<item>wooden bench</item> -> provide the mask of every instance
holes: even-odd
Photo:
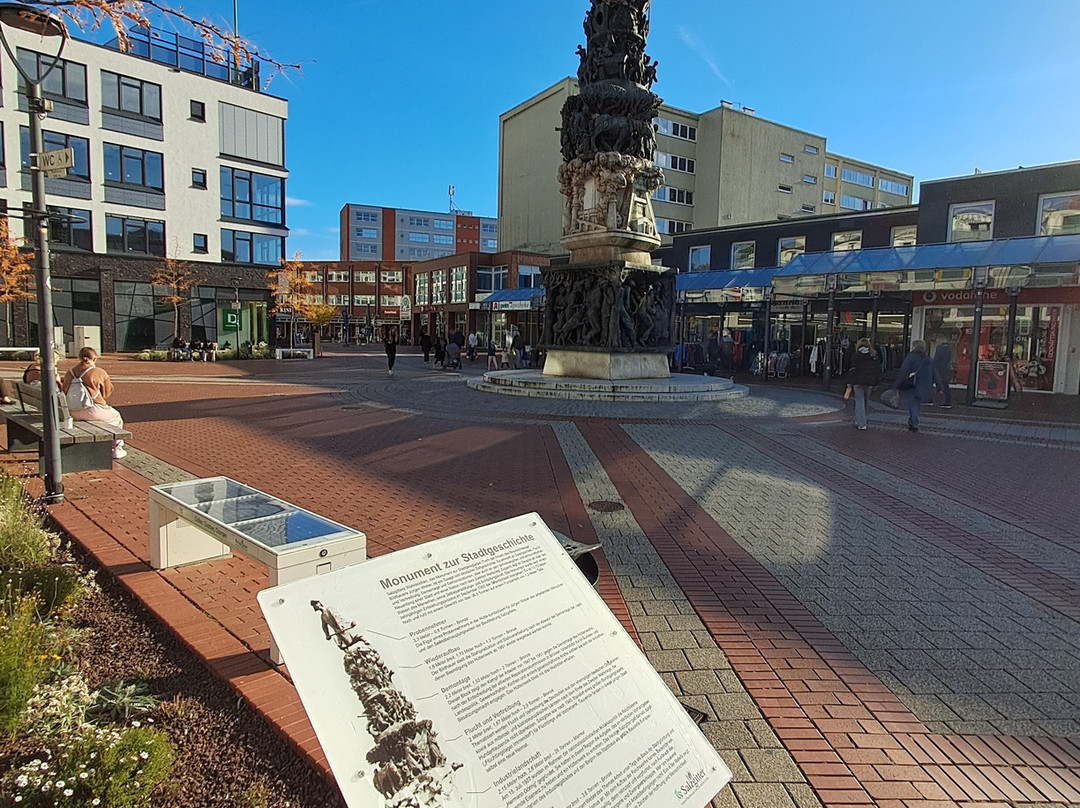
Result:
[[[38,355],[38,347],[16,347],[0,346],[0,359],[24,360],[28,360]]]
[[[112,448],[114,441],[130,439],[131,433],[127,430],[99,422],[73,421],[71,427],[65,426],[70,415],[65,396],[58,392],[57,401],[58,428],[62,471],[67,472],[107,469],[112,468]],[[1,407],[6,421],[7,449],[12,452],[37,450],[39,456],[39,467],[44,474],[44,433],[42,411],[42,387],[17,381],[15,385],[19,401],[14,404]]]

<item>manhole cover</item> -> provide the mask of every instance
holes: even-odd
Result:
[[[600,512],[613,512],[622,510],[626,507],[622,503],[613,501],[602,501],[589,502],[587,507]]]

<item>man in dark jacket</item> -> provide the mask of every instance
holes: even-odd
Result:
[[[422,331],[421,334],[419,344],[424,356],[423,363],[428,363],[430,359],[430,353],[432,346],[432,342],[431,338],[426,331]]]
[[[721,376],[728,378],[733,377],[734,367],[734,342],[729,329],[725,328],[723,330],[719,345],[720,357]]]
[[[857,342],[851,366],[844,376],[851,388],[855,404],[855,425],[860,430],[867,430],[867,406],[870,390],[880,382],[881,371],[880,362],[876,354],[872,352],[870,340],[864,337]]]
[[[893,388],[902,391],[907,401],[909,415],[908,428],[910,432],[918,432],[919,406],[926,401],[932,401],[935,381],[935,373],[933,363],[926,354],[926,344],[921,340],[914,340],[911,344],[911,350],[905,358],[898,372]]]
[[[948,342],[940,342],[935,349],[933,357],[933,362],[935,373],[935,383],[943,394],[942,408],[951,408],[951,397],[950,380],[952,376],[951,351]]]
[[[717,331],[713,329],[710,333],[705,349],[707,364],[706,369],[706,373],[710,375],[715,375],[719,367],[720,355],[720,345]]]

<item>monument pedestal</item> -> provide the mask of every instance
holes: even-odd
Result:
[[[668,378],[669,371],[666,353],[615,353],[566,350],[551,347],[545,356],[543,376],[612,380]]]

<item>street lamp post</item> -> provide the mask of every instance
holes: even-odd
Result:
[[[53,503],[63,501],[63,489],[60,453],[58,412],[56,401],[56,364],[54,354],[53,313],[51,291],[44,175],[41,160],[44,148],[41,120],[52,106],[41,97],[40,84],[58,63],[67,39],[67,29],[59,19],[38,9],[17,3],[0,3],[0,40],[26,84],[26,94],[29,117],[31,190],[32,194],[30,217],[36,234],[35,278],[39,328],[38,341],[42,372],[43,460],[44,471],[45,499]],[[52,63],[42,75],[29,76],[19,64],[3,33],[4,25],[39,35],[43,38],[60,37],[60,44]]]
[[[236,354],[237,358],[241,358],[240,342],[241,330],[241,309],[238,290],[241,278],[233,278],[234,292],[234,301],[233,305],[234,315],[236,319]]]

